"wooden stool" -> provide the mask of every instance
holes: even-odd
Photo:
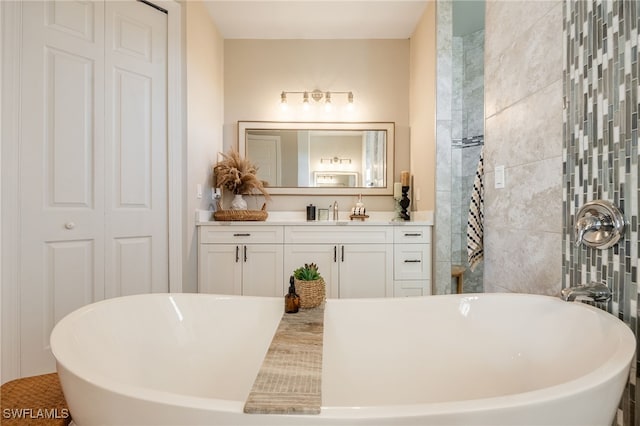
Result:
[[[456,278],[457,282],[457,293],[459,294],[463,293],[463,279],[464,273],[466,269],[464,266],[456,265],[452,265],[451,272],[451,274],[452,278]]]
[[[22,378],[5,383],[0,388],[1,409],[2,415],[0,422],[3,426],[66,426],[70,424],[71,418],[60,384],[57,373],[46,374]]]

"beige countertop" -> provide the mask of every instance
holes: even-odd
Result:
[[[411,216],[411,220],[407,221],[394,219],[395,213],[391,211],[367,212],[370,217],[363,221],[359,220],[350,220],[349,216],[351,212],[343,211],[339,212],[339,220],[307,221],[306,219],[305,212],[289,211],[269,211],[267,221],[216,221],[212,220],[212,211],[198,210],[196,213],[196,226],[203,226],[248,225],[252,226],[281,225],[293,226],[297,225],[306,226],[333,226],[337,225],[342,226],[387,226],[391,225],[396,226],[432,226],[434,222],[433,219],[433,211],[422,211],[410,212]]]

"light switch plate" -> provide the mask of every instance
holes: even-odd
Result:
[[[505,169],[504,165],[499,165],[501,166],[496,166],[494,172],[494,188],[496,189],[500,189],[505,188],[506,183],[505,180]]]

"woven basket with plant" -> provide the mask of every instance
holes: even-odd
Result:
[[[324,280],[321,276],[315,263],[310,263],[298,268],[293,272],[296,291],[300,298],[300,308],[311,308],[316,307],[323,303],[326,295],[325,284]]]

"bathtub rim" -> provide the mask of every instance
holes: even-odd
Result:
[[[580,302],[566,302],[552,296],[518,293],[466,293],[445,295],[416,297],[408,299],[449,298],[461,299],[471,297],[510,298],[514,297],[535,298],[561,304],[574,303],[599,315],[604,315],[603,320],[616,324],[618,347],[603,364],[583,376],[558,384],[530,391],[513,394],[484,398],[439,402],[431,402],[408,404],[357,406],[321,406],[320,417],[353,419],[362,418],[410,417],[424,415],[440,415],[452,413],[470,413],[498,409],[515,408],[528,405],[534,405],[564,398],[602,386],[620,376],[627,380],[636,345],[635,336],[626,324],[608,312]],[[147,402],[203,410],[212,410],[243,414],[244,401],[193,396],[147,388],[120,382],[102,374],[92,372],[87,376],[70,367],[56,356],[54,337],[63,330],[64,325],[100,306],[121,302],[121,299],[185,297],[190,298],[211,297],[217,300],[240,299],[272,299],[280,304],[283,299],[275,297],[267,297],[187,293],[155,293],[149,294],[125,296],[102,300],[82,307],[62,318],[55,326],[50,338],[51,349],[56,359],[56,365],[62,381],[64,374],[71,374],[77,379],[104,391]],[[371,301],[378,304],[384,300],[400,302],[406,298],[395,298],[391,299],[329,299],[327,303],[349,303],[353,301]],[[290,417],[309,417],[304,415],[286,415]]]

